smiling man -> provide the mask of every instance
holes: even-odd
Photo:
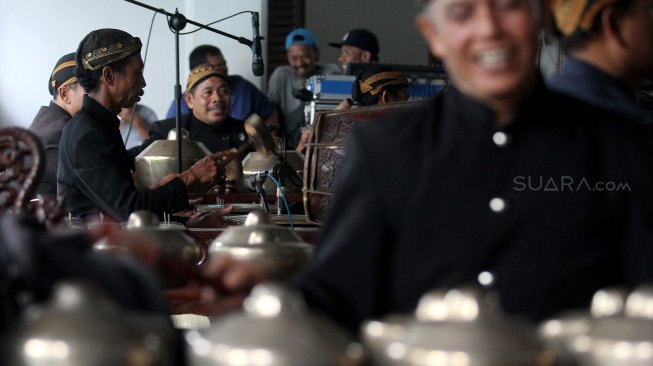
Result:
[[[304,124],[304,104],[295,96],[298,89],[304,88],[306,79],[315,74],[341,74],[340,66],[333,64],[319,64],[319,50],[315,36],[311,31],[303,28],[298,28],[289,33],[286,39],[285,46],[287,53],[288,65],[280,66],[275,69],[270,78],[268,88],[268,96],[270,100],[280,110],[280,125],[285,136],[287,145],[292,148],[296,147],[300,138],[301,128]]]
[[[120,133],[118,115],[122,108],[132,107],[140,98],[146,85],[143,75],[143,61],[140,55],[141,45],[140,39],[120,30],[112,29],[101,29],[89,33],[80,43],[75,56],[75,75],[86,93],[82,108],[63,129],[59,151],[58,192],[65,194],[65,210],[75,216],[87,220],[101,213],[109,216],[117,221],[125,221],[129,214],[137,210],[149,210],[158,214],[173,213],[190,208],[186,187],[196,182],[207,182],[215,178],[218,172],[217,156],[205,157],[185,172],[169,177],[155,189],[136,189],[132,179],[134,162],[125,149]]]
[[[195,67],[191,72],[187,81],[186,92],[184,96],[186,102],[192,113],[182,116],[181,127],[187,130],[191,139],[202,143],[212,152],[218,152],[240,146],[246,139],[243,121],[230,117],[230,104],[231,100],[229,79],[221,67],[207,63]],[[175,128],[175,117],[154,123],[150,130],[150,137],[141,145],[130,150],[130,154],[135,156],[156,140],[166,139],[169,131]]]

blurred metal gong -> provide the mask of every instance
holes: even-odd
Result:
[[[142,188],[146,188],[151,185],[157,183],[167,175],[173,173],[177,173],[177,151],[176,132],[174,129],[169,132],[167,140],[159,140],[154,142],[144,150],[135,158],[136,182],[137,187]],[[210,151],[200,142],[190,140],[188,131],[181,129],[182,139],[182,172],[188,169],[199,160],[210,154]]]
[[[389,316],[381,320],[367,321],[362,328],[363,339],[371,354],[375,365],[382,366],[552,366],[555,360],[539,341],[533,327],[528,323],[504,316],[499,307],[497,299],[483,290],[475,287],[465,287],[446,291],[436,290],[427,293],[421,298],[414,316],[402,315]]]
[[[80,282],[63,283],[56,285],[52,300],[44,306],[29,308],[18,327],[4,340],[9,347],[3,351],[3,358],[8,361],[7,365],[54,366],[124,365],[129,366],[164,366],[173,364],[175,344],[174,331],[169,321],[162,317],[150,314],[135,313],[119,309],[106,297],[104,293],[91,285]]]
[[[264,283],[254,288],[250,296],[245,300],[244,311],[232,313],[216,319],[211,328],[200,332],[191,331],[186,334],[186,339],[189,350],[189,365],[196,366],[308,366],[354,366],[360,364],[363,354],[360,345],[351,341],[347,334],[327,319],[317,314],[308,311],[301,295],[287,287],[276,283]]]

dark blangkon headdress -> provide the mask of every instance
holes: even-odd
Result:
[[[375,65],[371,64],[362,70],[357,76],[352,88],[352,98],[361,105],[366,105],[365,101],[371,98],[375,98],[386,89],[395,85],[408,87],[408,80],[405,74],[401,72],[393,70],[387,66]]]
[[[552,7],[556,28],[563,36],[568,37],[579,31],[587,32],[591,29],[598,14],[607,6],[619,0],[553,0]]]
[[[77,77],[74,76],[75,60],[75,53],[70,53],[65,55],[58,60],[52,72],[48,82],[48,89],[51,95],[55,96],[59,88],[64,86],[73,84],[77,82]]]
[[[132,37],[129,33],[115,29],[99,29],[88,34],[80,43],[76,53],[76,67],[80,69],[94,71],[108,65],[127,58],[140,52],[142,44],[138,37]]]
[[[189,91],[202,82],[212,76],[215,76],[223,79],[229,84],[228,76],[224,73],[224,68],[206,63],[192,69],[187,81],[186,91]]]
[[[358,87],[361,93],[368,93],[372,95],[375,95],[383,91],[386,87],[394,85],[408,85],[407,77],[401,72],[397,71],[385,71],[373,75],[363,80],[358,80]]]

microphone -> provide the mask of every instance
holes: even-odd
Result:
[[[293,89],[292,91],[292,95],[296,98],[303,102],[310,102],[314,100],[314,96],[312,92],[309,90],[305,88],[300,88],[302,89]]]
[[[251,191],[255,191],[260,197],[261,201],[261,206],[263,206],[265,212],[269,214],[270,213],[269,206],[266,200],[265,192],[262,185],[265,181],[269,173],[268,171],[262,171],[246,178],[245,183],[246,188]]]
[[[261,40],[262,38],[259,33],[259,12],[252,12],[252,21],[253,37],[252,44],[251,48],[253,53],[252,64],[252,71],[255,76],[262,76],[264,73],[264,65],[262,55]]]
[[[259,193],[258,192],[262,189],[261,185],[265,182],[269,173],[266,171],[262,171],[250,176],[245,179],[245,187],[251,191]]]

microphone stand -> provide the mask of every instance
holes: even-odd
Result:
[[[265,213],[270,214],[270,211],[269,206],[266,199],[266,193],[262,185],[262,184],[257,181],[255,181],[255,190],[256,192],[259,196],[261,201],[261,205],[263,206]]]
[[[176,10],[174,14],[168,12],[164,10],[153,7],[135,0],[124,0],[130,3],[160,13],[169,17],[169,25],[175,32],[175,49],[176,71],[176,83],[174,87],[174,91],[176,107],[176,118],[177,152],[177,165],[178,173],[182,173],[181,115],[181,97],[180,72],[179,40],[180,32],[189,23],[196,26],[237,41],[242,44],[252,47],[255,43],[243,37],[238,37],[191,20],[187,18]]]

